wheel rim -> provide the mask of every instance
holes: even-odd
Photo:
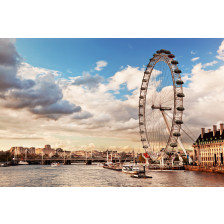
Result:
[[[150,60],[144,73],[140,90],[139,107],[139,125],[142,144],[144,149],[149,152],[155,151],[159,151],[163,148],[165,150],[174,149],[177,144],[177,140],[180,135],[180,131],[183,113],[183,99],[184,95],[182,86],[183,82],[181,78],[181,72],[178,67],[178,62],[173,58],[176,57],[161,50],[163,52],[156,53]]]

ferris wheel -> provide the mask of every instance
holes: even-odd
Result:
[[[181,78],[181,71],[178,67],[178,61],[174,59],[175,57],[170,51],[162,49],[157,51],[150,60],[144,73],[144,77],[143,77],[140,91],[139,104],[139,123],[141,139],[144,148],[146,152],[156,152],[174,150],[177,146],[178,143],[186,155],[186,152],[179,138],[181,135],[180,131],[181,127],[184,108],[183,105],[183,101],[184,95],[182,86],[184,83]]]

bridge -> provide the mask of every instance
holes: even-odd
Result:
[[[38,164],[49,165],[53,162],[57,162],[62,163],[66,165],[71,165],[73,163],[86,163],[87,161],[98,162],[106,162],[107,160],[107,159],[102,157],[92,158],[87,158],[87,159],[83,157],[84,158],[81,157],[77,158],[42,158],[44,159],[40,158],[31,159],[27,158],[26,161],[30,164]],[[132,157],[129,157],[120,159],[114,157],[113,162],[119,162],[117,161],[124,162],[129,162],[133,160],[133,158]]]

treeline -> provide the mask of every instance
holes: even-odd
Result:
[[[0,156],[0,161],[2,162],[11,161],[13,158],[13,154],[12,156],[10,152],[3,152],[5,153],[1,153]]]

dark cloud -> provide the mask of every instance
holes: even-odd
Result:
[[[13,88],[20,89],[25,88],[29,88],[35,84],[32,80],[24,80],[17,77],[17,70],[19,65],[21,61],[21,57],[18,54],[12,41],[13,40],[7,39],[0,39],[0,89],[1,95],[6,91],[9,89]]]
[[[61,115],[66,114],[71,114],[75,112],[79,112],[81,111],[81,107],[70,103],[68,101],[62,100],[58,102],[57,103],[46,106],[42,106],[36,107],[30,110],[34,113],[39,115],[43,115],[53,119],[56,119],[60,117]]]
[[[34,108],[38,106],[47,106],[53,104],[54,104],[59,101],[62,100],[63,96],[62,92],[58,85],[55,82],[53,75],[44,75],[36,78],[35,83],[32,88],[26,89],[28,88],[26,88],[19,90],[15,89],[10,91],[7,95],[8,100],[9,99],[6,103],[7,108],[8,107],[15,108],[23,108],[27,107],[30,108]]]
[[[83,119],[87,119],[94,116],[90,113],[85,111],[84,112],[78,113],[73,116],[73,119],[78,119],[79,120]]]
[[[17,52],[13,43],[12,40],[8,39],[0,39],[0,65],[7,66],[15,66],[19,63],[21,58]]]
[[[76,79],[72,84],[75,85],[82,85],[86,86],[91,89],[94,88],[96,88],[99,84],[99,83],[103,81],[103,78],[100,76],[96,74],[95,76],[91,76],[90,74],[84,74],[83,76]]]

